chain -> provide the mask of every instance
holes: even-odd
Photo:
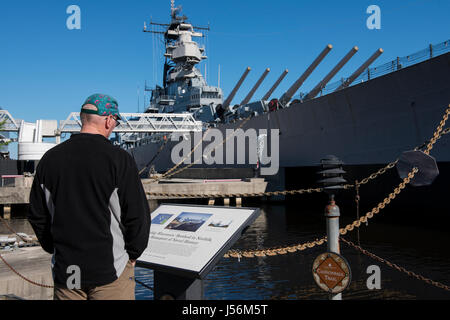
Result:
[[[374,254],[369,252],[361,247],[353,243],[352,242],[341,237],[340,240],[347,244],[348,245],[356,249],[364,254],[393,268],[401,272],[403,272],[409,275],[410,276],[442,289],[449,291],[450,291],[450,286],[445,285],[443,284],[424,277],[413,272],[409,271],[404,268],[397,265],[384,259],[379,257]]]
[[[242,257],[251,258],[255,257],[279,255],[304,250],[322,244],[328,240],[326,236],[319,240],[282,248],[255,250],[242,251],[238,250],[230,250],[223,256],[227,258],[231,257],[240,259]],[[367,214],[345,227],[340,229],[340,234],[345,235],[348,231],[353,231],[355,227],[359,228],[362,222],[366,223],[371,218],[393,200],[406,186],[418,171],[415,167],[393,192],[369,212]]]
[[[298,251],[302,251],[308,248],[312,248],[317,245],[321,245],[327,241],[327,237],[324,237],[319,240],[314,241],[282,248],[267,249],[242,251],[240,250],[230,250],[224,255],[225,259],[230,257],[239,259],[243,257],[248,258],[268,256],[281,255]],[[344,228],[340,228],[340,235],[346,235],[349,231],[353,231],[355,227],[359,228],[362,222],[367,223],[368,219],[372,218],[376,214],[394,199],[406,186],[418,171],[415,167],[394,190],[394,191],[368,213],[351,224],[349,224]]]
[[[248,250],[244,251],[240,250],[229,250],[224,256],[224,258],[237,258],[240,260],[241,257],[249,258],[269,256],[282,255],[289,253],[293,253],[299,251],[301,251],[321,245],[327,241],[326,237],[313,241],[281,248],[276,248],[256,250]]]
[[[359,191],[360,185],[356,179],[355,185],[356,193],[355,197],[356,207],[356,212],[357,220],[361,219],[360,218],[360,195]],[[357,231],[357,236],[358,244],[360,244],[360,238],[359,227]],[[367,226],[367,223],[366,224]]]
[[[153,162],[158,156],[160,153],[165,147],[169,140],[170,139],[166,137],[166,139],[159,149],[155,155],[151,160],[144,168],[139,171],[139,175],[141,175]]]
[[[4,262],[7,267],[17,275],[24,280],[34,285],[46,288],[54,288],[54,286],[47,285],[38,283],[31,280],[27,278],[18,272],[4,259],[2,255],[0,255],[0,259]]]
[[[433,147],[437,140],[441,138],[442,136],[443,135],[448,133],[450,128],[447,128],[443,133],[443,128],[450,114],[450,103],[441,121],[437,129],[434,133],[433,137],[430,141],[427,146],[427,149],[423,152],[428,155]]]
[[[31,242],[32,240],[28,240],[23,237],[16,232],[5,220],[4,218],[0,217],[0,221],[13,233],[25,242],[29,242],[29,241]]]
[[[359,228],[362,222],[367,224],[368,219],[373,218],[374,214],[380,213],[380,210],[384,209],[386,205],[388,205],[391,201],[395,199],[396,197],[406,186],[418,171],[417,167],[413,169],[394,190],[392,193],[391,193],[381,202],[369,212],[365,215],[359,219],[354,221],[352,224],[348,224],[345,228],[340,228],[340,234],[345,235],[348,231],[352,231],[355,227]]]
[[[378,170],[377,172],[373,173],[369,176],[361,180],[362,181],[357,183],[360,185],[363,185],[368,183],[369,181],[373,180],[382,175],[388,170],[394,168],[398,162],[399,160],[400,159],[396,159],[396,160],[390,163],[384,167]],[[348,187],[346,188],[355,187],[354,185],[347,185],[343,188]]]
[[[251,197],[270,196],[289,195],[311,193],[318,193],[323,191],[323,188],[311,188],[307,189],[290,190],[280,191],[274,191],[254,193],[240,193],[218,194],[217,193],[211,194],[204,194],[206,193],[198,194],[171,193],[164,193],[146,192],[147,195],[152,196],[164,196],[176,198],[217,198],[240,197]]]
[[[36,286],[47,288],[54,288],[54,286],[38,283],[27,278],[21,274],[10,265],[4,258],[0,253],[0,258],[5,264],[8,268],[21,278],[27,282],[28,282]],[[140,281],[135,278],[135,282],[139,284],[152,291],[153,291],[153,288]]]

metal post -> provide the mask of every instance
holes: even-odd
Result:
[[[324,190],[329,196],[329,202],[325,209],[325,213],[327,234],[327,251],[340,254],[339,239],[340,232],[339,231],[339,222],[340,212],[339,208],[336,204],[334,199],[336,192],[342,189],[346,181],[342,175],[346,173],[342,168],[343,162],[333,155],[330,155],[321,160],[321,171],[317,173],[321,175],[322,179],[317,182],[323,186]],[[336,294],[329,294],[329,300],[342,300],[342,293]]]
[[[339,222],[340,212],[339,208],[335,203],[334,194],[330,194],[330,201],[325,210],[326,225],[327,233],[327,251],[336,253],[340,255],[339,236]],[[330,300],[342,300],[342,293],[337,294],[330,294],[329,297]]]

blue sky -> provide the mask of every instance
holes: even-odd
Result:
[[[267,66],[271,71],[257,92],[255,98],[261,97],[272,85],[284,69],[289,69],[289,73],[272,97],[280,97],[302,73],[329,42],[334,48],[299,90],[305,92],[315,86],[355,44],[360,50],[330,82],[348,76],[378,48],[384,48],[384,53],[373,66],[419,51],[431,43],[435,44],[450,39],[450,23],[448,19],[450,0],[389,0],[303,1],[281,0],[275,1],[237,0],[217,1],[195,0],[176,0],[174,4],[183,6],[183,12],[194,25],[205,26],[209,24],[211,29],[204,41],[208,59],[199,66],[202,72],[207,68],[207,80],[210,85],[217,85],[219,64],[221,71],[221,86],[227,96],[247,66],[253,68],[233,102],[240,103]],[[151,1],[137,0],[122,1],[86,0],[70,0],[12,1],[0,0],[0,106],[7,110],[16,118],[32,122],[38,119],[66,119],[70,112],[78,111],[86,96],[96,92],[108,93],[118,99],[120,112],[133,112],[140,110],[144,108],[144,82],[151,87],[162,79],[162,45],[149,34],[142,32],[144,21],[169,22],[170,0]],[[381,10],[381,30],[369,30],[366,26],[367,15],[366,10],[369,5],[378,5]],[[74,4],[81,8],[81,30],[67,30],[67,7]]]

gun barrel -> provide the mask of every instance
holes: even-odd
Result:
[[[350,84],[354,82],[357,77],[383,53],[383,50],[384,49],[380,48],[365,62],[342,84],[334,91],[336,91],[340,90],[349,86]]]
[[[287,74],[288,73],[288,69],[286,69],[280,76],[278,79],[271,88],[263,97],[261,100],[265,101],[269,99],[275,89],[276,89]]]
[[[230,94],[224,102],[223,104],[223,108],[226,109],[230,104],[236,93],[240,87],[247,76],[251,69],[250,67],[247,67],[240,79]]]
[[[328,74],[309,92],[305,98],[306,99],[311,99],[317,96],[317,95],[325,86],[336,74],[351,58],[355,53],[359,50],[357,46],[354,46]]]
[[[262,82],[270,71],[270,70],[271,69],[267,68],[254,86],[248,94],[241,103],[240,105],[244,105],[248,103],[253,96],[257,89],[258,89]]]
[[[313,62],[308,68],[297,80],[280,99],[280,101],[282,105],[286,105],[292,98],[296,92],[307,78],[314,70],[331,50],[333,48],[331,44],[328,44],[325,48]]]

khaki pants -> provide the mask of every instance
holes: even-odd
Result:
[[[81,288],[82,289],[71,289],[55,284],[54,289],[54,300],[135,300],[135,290],[134,267],[129,260],[121,276],[113,282],[102,286]]]

